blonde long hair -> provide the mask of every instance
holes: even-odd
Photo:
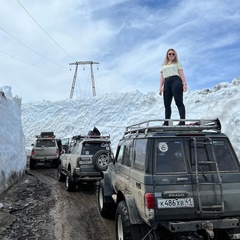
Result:
[[[162,65],[166,65],[170,62],[169,61],[168,55],[169,51],[173,51],[175,53],[175,57],[173,61],[171,62],[174,63],[178,63],[178,59],[177,52],[173,49],[171,48],[167,50],[166,55],[164,61]]]

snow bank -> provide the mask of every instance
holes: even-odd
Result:
[[[28,103],[22,105],[22,116],[23,128],[26,138],[26,147],[30,149],[36,135],[43,131],[53,131],[58,138],[69,137],[80,134],[84,135],[95,126],[104,134],[110,134],[113,150],[115,150],[118,142],[122,136],[126,126],[151,119],[164,119],[164,110],[163,99],[157,92],[147,93],[142,93],[138,91],[123,93],[110,93],[104,96],[88,97],[73,99],[68,99],[54,102],[44,101],[36,103]],[[211,118],[220,118],[222,125],[222,131],[228,135],[240,159],[240,146],[239,142],[240,136],[240,131],[236,131],[240,128],[240,115],[239,117],[240,108],[240,78],[235,78],[232,83],[220,83],[211,90],[208,89],[192,91],[190,90],[184,93],[184,101],[188,119]],[[179,119],[178,111],[173,100],[172,107],[172,118]]]
[[[11,87],[1,87],[0,90],[0,193],[7,189],[9,187],[22,176],[26,166],[25,139],[22,128],[21,119],[21,99],[17,97],[12,97]]]
[[[88,97],[51,102],[45,101],[34,103],[21,104],[21,99],[12,96],[10,87],[4,87],[0,89],[0,154],[0,192],[4,191],[8,187],[22,175],[26,165],[26,154],[25,149],[30,150],[36,135],[43,131],[53,131],[58,138],[70,137],[77,134],[85,135],[96,126],[104,136],[110,134],[113,150],[115,152],[118,141],[122,136],[126,126],[151,119],[164,119],[164,108],[163,99],[157,92],[147,93],[142,93],[138,91],[123,93],[112,93],[105,95],[93,97]],[[230,83],[220,83],[212,89],[207,89],[184,92],[184,102],[186,107],[187,119],[214,118],[219,118],[222,124],[222,132],[226,134],[231,141],[239,159],[240,159],[240,97],[240,78],[236,78]],[[179,119],[177,108],[173,100],[172,107],[172,119]],[[25,142],[24,134],[26,138],[26,145]]]

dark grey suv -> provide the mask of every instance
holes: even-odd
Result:
[[[99,182],[98,199],[99,210],[102,217],[111,217],[115,215],[116,231],[116,239],[120,240],[161,239],[168,240],[205,239],[240,239],[240,170],[239,161],[227,136],[221,132],[221,127],[219,119],[207,120],[185,120],[185,126],[177,126],[178,120],[164,120],[151,120],[127,127],[125,132],[119,143],[114,161],[110,163],[107,170],[103,172],[103,179]],[[163,121],[169,121],[168,126],[162,126]]]

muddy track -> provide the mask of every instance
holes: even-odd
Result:
[[[111,240],[115,239],[114,220],[108,220],[101,217],[98,211],[97,204],[97,184],[84,184],[74,192],[67,192],[63,183],[58,182],[56,176],[56,169],[44,167],[33,170],[27,170],[27,173],[20,182],[4,193],[0,197],[0,202],[4,206],[0,211],[0,239],[8,240],[9,239],[33,239],[72,240],[78,239],[85,240]]]

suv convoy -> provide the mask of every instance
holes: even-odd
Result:
[[[57,168],[58,167],[60,152],[61,145],[61,141],[60,140],[55,138],[54,132],[41,132],[41,134],[36,136],[36,140],[34,144],[32,144],[32,149],[30,159],[30,169],[34,169],[38,163],[51,163],[53,167]]]
[[[239,162],[228,137],[221,132],[221,125],[219,119],[207,120],[185,120],[185,126],[177,126],[175,120],[150,120],[127,127],[122,138],[119,142],[115,158],[108,166],[107,170],[103,172],[103,179],[99,182],[98,197],[98,205],[101,216],[108,218],[115,214],[116,234],[116,239],[127,240],[153,239],[168,240],[183,240],[192,239],[196,240],[219,239],[240,239],[240,167]],[[161,126],[163,121],[168,121],[168,126]]]
[[[110,136],[102,136],[93,134],[95,135],[82,136],[80,135],[72,137],[69,147],[64,147],[65,151],[64,151],[60,158],[60,162],[57,175],[59,181],[65,181],[67,191],[74,191],[77,184],[84,182],[95,182],[101,180],[101,171],[106,170],[108,165],[111,154],[111,144],[110,139],[109,141]]]

